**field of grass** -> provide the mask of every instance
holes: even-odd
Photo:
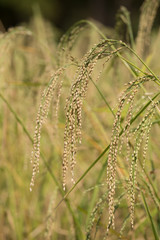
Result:
[[[10,29],[5,33],[0,33],[0,171],[0,188],[1,192],[0,203],[0,239],[5,240],[99,240],[103,239],[146,240],[158,240],[160,235],[160,165],[159,161],[160,151],[159,143],[160,129],[160,66],[159,62],[160,50],[160,31],[152,26],[159,6],[159,0],[145,0],[142,6],[137,35],[133,35],[130,15],[126,8],[122,7],[117,14],[117,22],[114,29],[110,29],[95,21],[83,20],[73,25],[60,39],[61,33],[47,22],[43,18],[38,10],[28,25]]]

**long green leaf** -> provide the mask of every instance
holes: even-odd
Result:
[[[144,203],[145,209],[151,223],[152,230],[154,235],[154,239],[157,240],[159,240],[158,234],[155,227],[151,214],[149,209],[144,195],[142,191],[141,192],[142,198]]]

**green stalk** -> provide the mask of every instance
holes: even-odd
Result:
[[[87,212],[88,212],[87,214],[86,225],[88,225],[90,216],[93,209],[94,208],[97,197],[99,191],[99,187],[98,186],[100,182],[103,175],[104,171],[106,168],[108,161],[106,160],[103,164],[98,176],[96,181],[96,185],[93,192],[91,201],[90,202],[89,207]]]
[[[159,203],[160,203],[160,199],[158,195],[157,191],[154,185],[153,184],[153,183],[150,177],[146,171],[146,170],[142,168],[142,164],[140,161],[141,168],[143,169],[145,176],[146,174],[147,179],[152,187],[153,193],[154,191],[155,196]],[[143,180],[145,184],[146,185],[147,185],[145,181]]]
[[[130,13],[128,11],[126,12],[125,13],[126,17],[128,21],[127,24],[130,37],[131,42],[131,46],[133,49],[134,45],[134,39],[133,34],[131,21],[130,17]]]
[[[149,72],[154,76],[157,81],[157,84],[160,85],[160,81],[156,74],[149,68],[146,64],[136,53],[136,52],[124,43],[123,42],[124,47],[125,45],[127,49],[128,48],[139,60],[146,68],[146,70],[147,68]]]
[[[102,93],[97,85],[90,76],[90,79],[93,84],[97,90],[103,100],[111,112],[114,117],[115,117],[115,115],[112,109],[107,101]]]
[[[145,209],[150,221],[153,233],[154,237],[155,240],[159,240],[158,234],[156,230],[156,228],[153,221],[149,208],[145,199],[145,197],[142,191],[141,192],[141,193],[144,204]]]
[[[78,184],[87,174],[96,164],[108,150],[110,146],[109,144],[99,156],[87,169],[78,180],[70,189],[64,196],[61,200],[56,207],[57,209],[58,207],[63,201],[63,199],[64,201],[66,197],[67,198],[69,194],[73,191]]]
[[[136,116],[131,119],[131,124],[135,121],[138,116],[150,105],[160,94],[160,92],[158,92],[153,98],[148,101],[148,103],[146,103],[146,105],[138,112]]]

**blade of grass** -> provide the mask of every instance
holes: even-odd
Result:
[[[90,76],[90,79],[93,84],[97,90],[99,94],[109,109],[114,117],[115,117],[115,115],[112,109],[104,96],[97,85]]]
[[[58,207],[63,201],[75,188],[78,184],[87,174],[95,165],[104,155],[108,150],[110,146],[109,144],[99,156],[87,169],[78,180],[70,189],[64,196],[55,208],[55,209],[58,208]]]
[[[145,169],[144,170],[142,164],[140,161],[141,168],[142,168],[145,175],[151,186],[156,198],[160,204],[160,199],[158,195],[157,191],[154,185],[153,184],[153,183],[150,177]]]
[[[157,80],[157,84],[160,85],[160,81],[156,74],[152,71],[142,59],[138,56],[134,50],[124,43],[124,44],[126,47],[127,48],[136,56],[139,60],[146,68],[155,78]]]
[[[130,12],[126,9],[128,8],[123,7],[121,8],[123,11],[123,13],[126,19],[125,18],[126,21],[125,22],[128,27],[129,34],[132,48],[133,48],[135,43],[134,44],[134,39],[133,34],[131,21],[130,16]]]
[[[154,237],[155,240],[159,240],[158,234],[155,227],[151,214],[148,206],[144,195],[142,191],[141,192],[141,193],[144,204],[145,209],[150,221],[153,233]]]
[[[145,104],[147,105],[143,105],[145,106],[135,115],[136,116],[131,119],[131,124],[135,121],[138,116],[151,104],[160,94],[160,92],[158,92],[153,98],[148,101],[149,102]]]
[[[96,181],[96,185],[93,192],[91,201],[90,202],[89,207],[87,213],[88,211],[86,222],[86,226],[88,226],[90,216],[93,209],[94,208],[97,197],[99,191],[99,187],[98,187],[100,183],[102,177],[105,169],[106,169],[108,161],[107,160],[109,159],[107,159],[102,166],[101,171],[100,171]]]

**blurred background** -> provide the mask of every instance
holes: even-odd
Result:
[[[21,0],[23,1],[15,0],[0,0],[0,19],[4,27],[4,29],[1,25],[1,31],[20,24],[24,22],[28,22],[33,14],[34,10],[33,10],[35,5],[39,5],[43,16],[61,30],[64,31],[75,22],[81,19],[91,18],[99,21],[105,25],[113,27],[115,23],[115,15],[117,11],[122,5],[127,7],[131,14],[132,23],[134,32],[136,32],[139,18],[140,11],[140,7],[144,0],[67,0],[69,1],[61,0]],[[157,14],[157,18],[155,22],[155,26],[160,20],[160,14]]]
[[[59,44],[59,37],[71,26],[77,21],[83,19],[93,19],[102,23],[106,26],[97,25],[104,34],[115,39],[120,39],[131,44],[131,39],[126,25],[118,25],[120,32],[116,32],[116,14],[122,5],[129,9],[135,39],[139,22],[140,10],[143,0],[0,0],[0,174],[1,178],[0,185],[0,240],[58,240],[85,239],[78,234],[80,228],[84,235],[90,221],[90,217],[93,209],[98,209],[95,217],[96,221],[93,233],[98,232],[97,239],[103,239],[107,226],[108,213],[107,208],[106,194],[108,190],[106,184],[106,155],[99,158],[111,139],[114,116],[117,110],[119,94],[124,91],[124,84],[133,80],[132,74],[142,76],[137,70],[139,68],[146,72],[146,67],[136,60],[129,51],[122,50],[123,58],[133,62],[132,71],[128,70],[128,65],[119,59],[113,50],[109,48],[110,44],[97,46],[94,51],[88,52],[95,44],[102,40],[102,36],[93,28],[80,26]],[[135,211],[135,225],[134,232],[130,231],[130,225],[127,205],[127,201],[120,196],[125,197],[129,179],[128,162],[124,160],[128,153],[124,146],[121,154],[118,158],[117,187],[117,193],[116,205],[121,204],[117,209],[116,215],[118,231],[113,231],[114,239],[121,235],[121,229],[125,228],[124,239],[135,240],[153,239],[152,228],[145,212],[144,206],[138,194],[143,190],[149,204],[149,208],[160,233],[160,202],[159,191],[160,173],[159,162],[160,150],[159,146],[160,126],[160,119],[157,112],[151,133],[146,161],[146,169],[148,177],[139,175],[137,187],[137,201]],[[66,201],[55,210],[64,193],[58,190],[62,188],[62,167],[65,121],[65,110],[66,101],[75,80],[84,75],[84,66],[89,71],[94,65],[93,80],[97,85],[90,83],[82,113],[83,121],[82,136],[82,144],[78,146],[77,163],[75,170],[75,177],[76,181],[80,178],[96,158],[100,160],[79,184]],[[42,156],[40,160],[40,171],[36,177],[35,186],[31,194],[29,190],[33,167],[30,163],[36,121],[41,104],[46,107],[52,98],[47,120],[42,129],[41,148]],[[149,46],[145,57],[146,63],[158,77],[160,70],[159,58],[160,54],[160,31],[148,32],[146,39],[143,34],[141,39],[149,40]],[[133,109],[133,117],[137,114],[152,96],[159,96],[159,89],[151,81],[145,84],[146,90],[140,89],[136,97]],[[122,112],[122,127],[126,124],[131,115],[132,109],[127,103]],[[145,150],[141,149],[140,156],[145,154],[149,131],[147,131],[143,143]],[[140,116],[132,127],[134,131],[143,117],[147,114],[148,109]],[[59,77],[52,78],[59,67],[63,66],[65,70]],[[160,27],[160,10],[154,22],[154,28]],[[73,186],[68,173],[67,191]],[[8,29],[23,24],[28,28],[14,28],[4,34]],[[119,44],[115,44],[117,51],[121,49]],[[49,86],[49,99],[45,87]],[[105,54],[101,59],[98,50]],[[50,86],[54,83],[53,78],[56,82],[55,88]],[[142,174],[146,172],[140,168],[139,172]],[[44,102],[43,90],[47,97]],[[131,135],[134,141],[136,135]],[[46,112],[45,108],[41,114],[42,115]],[[146,46],[142,40],[142,47]],[[142,50],[135,45],[135,49]],[[154,5],[151,0],[146,0]],[[146,17],[150,20],[150,14]],[[105,196],[103,202],[101,196]],[[102,207],[98,204],[102,201]],[[98,59],[95,66],[95,59]],[[151,179],[148,183],[149,175]]]

